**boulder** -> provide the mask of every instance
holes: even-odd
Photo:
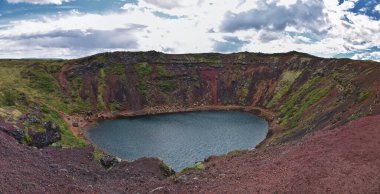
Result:
[[[21,129],[10,128],[8,129],[0,126],[0,131],[2,131],[14,138],[20,143],[22,143],[22,141],[24,137],[24,131]]]
[[[33,117],[29,116],[25,119],[30,123],[35,124],[35,123],[39,123],[41,121],[37,118],[32,116]]]
[[[30,146],[34,146],[38,148],[41,148],[46,147],[52,144],[61,140],[61,134],[59,126],[53,126],[52,122],[48,121],[43,124],[46,131],[44,132],[40,132],[34,133],[30,135],[31,139],[30,143],[29,144]]]
[[[74,127],[79,127],[79,126],[78,122],[73,122],[72,125]]]
[[[10,131],[10,135],[16,139],[19,143],[22,143],[22,141],[24,137],[24,131],[21,129],[15,129],[17,130]]]
[[[120,158],[109,155],[105,155],[107,156],[103,156],[100,160],[101,165],[106,168],[109,168],[115,165],[116,164],[121,162],[121,159]]]
[[[89,117],[93,115],[92,111],[88,111],[85,113],[87,114],[85,115]]]

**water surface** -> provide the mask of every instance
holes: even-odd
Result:
[[[248,149],[253,148],[265,138],[268,128],[267,121],[248,113],[227,111],[219,111],[217,112],[202,112],[180,113],[150,116],[137,117],[106,121],[102,122],[95,126],[87,132],[87,137],[95,144],[110,154],[111,154],[130,161],[143,157],[159,157],[167,164],[177,171],[192,165],[194,162],[201,161],[208,156],[225,154],[234,150]]]

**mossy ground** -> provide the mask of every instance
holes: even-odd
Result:
[[[281,76],[280,80],[276,89],[274,93],[273,97],[267,106],[269,108],[273,106],[275,104],[287,93],[294,82],[301,74],[303,72],[299,71],[285,71]]]
[[[188,167],[182,170],[181,173],[185,173],[191,170],[195,170],[200,171],[205,170],[205,166],[204,166],[203,162],[197,162],[190,167]]]
[[[57,81],[56,80],[53,75],[60,70],[65,61],[61,60],[0,60],[0,113],[2,118],[7,118],[7,122],[16,124],[19,123],[19,125],[13,125],[18,129],[22,124],[25,128],[20,130],[28,131],[25,130],[43,131],[42,122],[51,121],[60,127],[62,134],[62,139],[59,143],[64,147],[82,147],[87,144],[81,139],[74,136],[71,132],[62,118],[57,111],[68,113],[72,112],[78,104],[68,102],[61,91]],[[20,122],[19,117],[27,113],[31,114],[36,112],[36,108],[43,113],[34,115],[41,121],[38,123]],[[27,143],[29,139],[28,135],[25,135],[25,143]]]
[[[148,94],[148,85],[147,81],[149,80],[149,77],[152,72],[152,66],[146,63],[138,63],[140,64],[135,64],[134,67],[135,72],[137,75],[139,80],[138,83],[138,88],[141,93],[145,96],[149,95]]]
[[[290,138],[306,133],[305,131],[312,129],[314,120],[318,117],[318,114],[309,110],[308,109],[315,105],[335,87],[335,83],[330,81],[328,78],[324,77],[315,76],[309,80],[304,83],[300,88],[287,97],[280,107],[278,115],[283,131],[274,138],[276,143],[286,142]],[[304,124],[300,125],[301,118],[303,123]]]
[[[369,97],[370,93],[370,91],[366,90],[362,91],[358,94],[356,101],[358,103],[359,103],[365,100]]]

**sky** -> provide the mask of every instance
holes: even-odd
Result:
[[[249,52],[276,53],[294,51],[304,52],[318,56],[380,61],[380,0],[0,0],[0,58],[77,58],[102,52],[123,51],[147,51],[154,50],[167,53],[197,53],[214,52],[227,53],[248,51]]]

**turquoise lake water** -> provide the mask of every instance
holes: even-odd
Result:
[[[201,112],[181,113],[136,117],[105,121],[100,123],[89,130],[86,135],[93,143],[110,154],[130,161],[135,160],[141,157],[159,157],[176,171],[192,165],[198,161],[202,161],[210,155],[222,155],[234,150],[251,149],[264,140],[268,130],[268,125],[265,120],[248,113],[229,111],[219,111],[215,112]]]

